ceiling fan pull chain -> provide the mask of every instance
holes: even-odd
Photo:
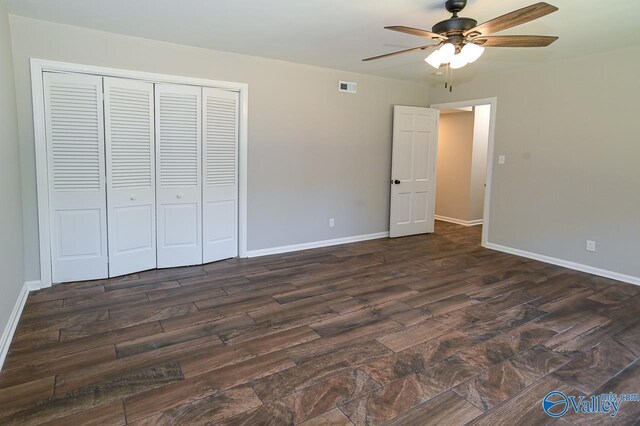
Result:
[[[445,84],[444,86],[446,90],[448,88],[449,72],[449,66],[447,63],[445,70]]]
[[[444,86],[446,90],[448,87],[448,67],[445,67],[445,81]]]

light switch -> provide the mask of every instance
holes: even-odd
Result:
[[[498,158],[498,164],[500,165],[504,165],[506,162],[506,156],[504,155],[500,155]]]

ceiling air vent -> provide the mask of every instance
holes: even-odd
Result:
[[[353,82],[341,81],[339,81],[339,85],[338,87],[340,92],[351,93],[355,94],[357,91],[357,83]]]

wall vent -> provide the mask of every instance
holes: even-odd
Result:
[[[357,83],[354,82],[340,81],[338,87],[340,92],[350,93],[355,94],[357,91]]]

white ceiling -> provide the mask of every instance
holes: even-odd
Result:
[[[384,25],[403,25],[429,29],[434,24],[451,16],[444,10],[444,0],[6,0],[10,13],[56,22],[193,46],[240,53],[400,79],[425,81],[435,71],[423,62],[426,52],[413,53],[363,64],[362,58],[426,44],[422,38],[383,30]],[[638,20],[640,16],[640,1],[568,0],[547,0],[560,8],[558,12],[504,33],[511,34],[560,35],[560,40],[546,49],[489,49],[479,61],[458,72],[458,78],[471,78],[477,74],[493,72],[568,56],[577,56],[640,43]],[[538,0],[469,0],[468,7],[460,14],[482,22],[533,3]]]

